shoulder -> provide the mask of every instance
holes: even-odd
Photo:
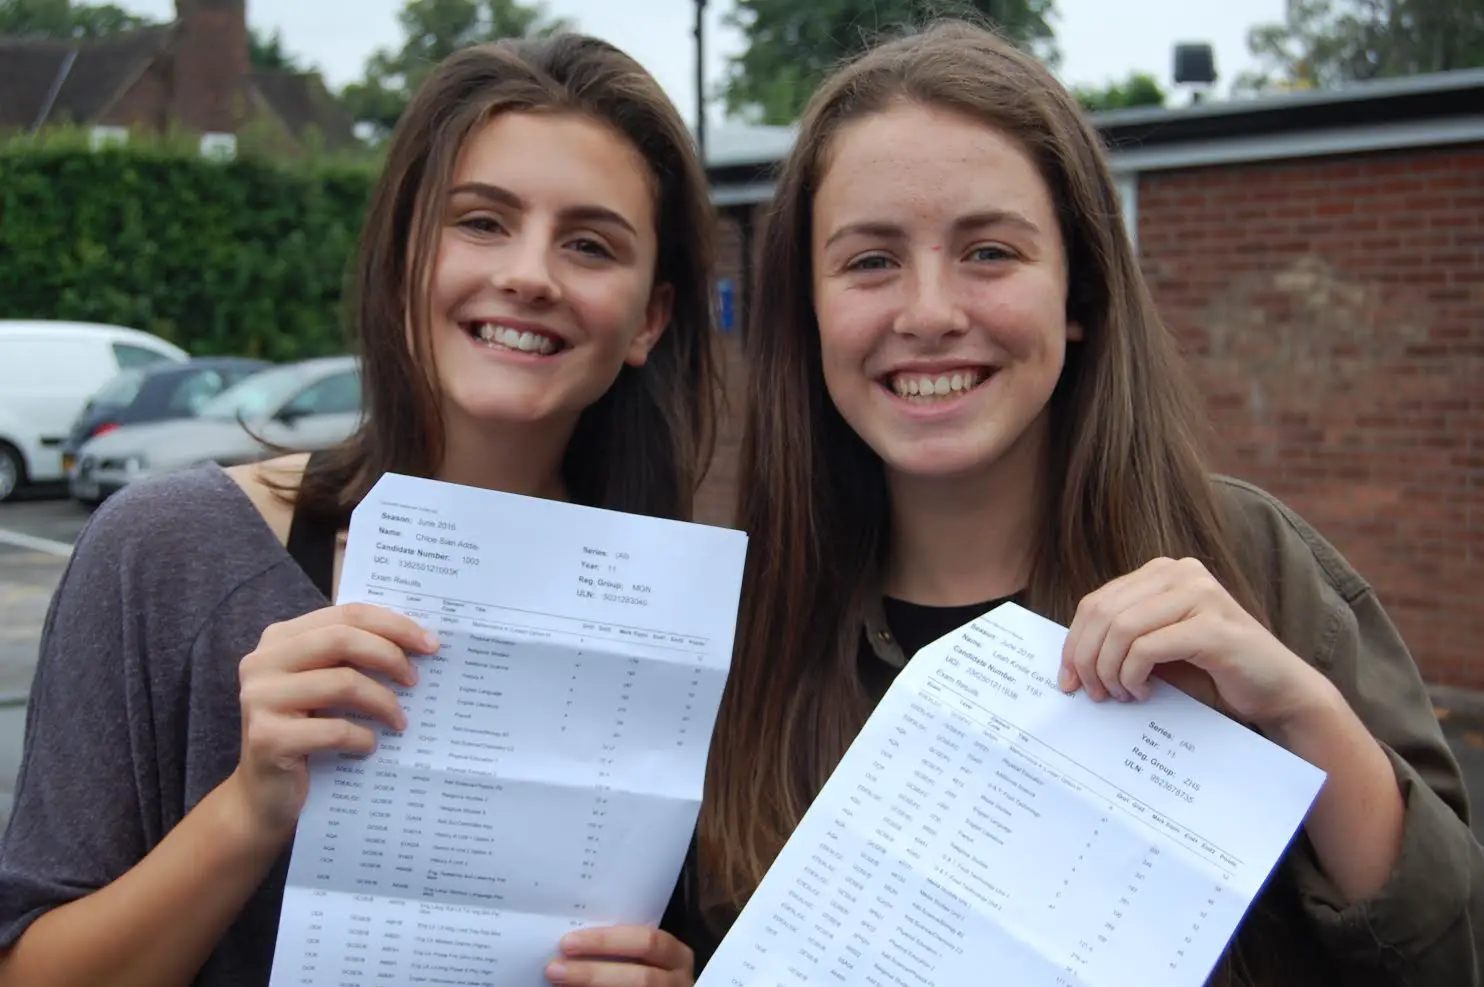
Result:
[[[165,597],[180,605],[199,603],[202,593],[219,592],[224,582],[245,580],[278,562],[282,554],[263,516],[228,473],[214,465],[203,465],[139,481],[112,495],[95,511],[77,540],[68,574],[94,582],[107,579],[123,597]]]
[[[293,511],[292,501],[288,495],[297,490],[308,461],[308,454],[295,454],[260,462],[245,464],[227,468],[224,472],[258,513],[264,522],[282,544],[287,542]]]
[[[1367,581],[1331,542],[1313,525],[1287,504],[1269,492],[1249,482],[1227,476],[1213,477],[1218,497],[1237,543],[1237,549],[1257,571],[1249,572],[1254,578],[1304,572],[1323,582],[1349,603],[1372,589]]]
[[[1265,617],[1273,633],[1291,649],[1327,672],[1345,651],[1360,647],[1359,639],[1373,633],[1389,639],[1395,634],[1367,580],[1325,536],[1288,504],[1254,484],[1227,476],[1213,477],[1218,501],[1223,507],[1233,547],[1245,575],[1265,611]]]
[[[37,677],[47,673],[55,680],[92,678],[98,689],[121,688],[125,677],[153,683],[168,704],[186,686],[191,650],[205,631],[230,612],[233,629],[244,623],[264,623],[262,616],[308,598],[299,581],[291,582],[294,564],[237,484],[216,465],[205,465],[138,481],[109,497],[95,512],[79,536],[51,598],[38,651]],[[255,595],[238,606],[223,608],[251,587]]]

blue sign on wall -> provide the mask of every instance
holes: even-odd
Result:
[[[734,280],[730,278],[720,278],[717,284],[717,294],[719,310],[718,314],[721,332],[730,332],[734,330],[736,318],[736,292]]]

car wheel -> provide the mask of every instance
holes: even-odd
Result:
[[[0,442],[0,502],[5,502],[21,487],[25,479],[25,469],[19,451],[7,443]]]

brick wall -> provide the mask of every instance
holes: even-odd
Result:
[[[742,294],[739,288],[736,311],[737,329],[723,337],[721,349],[724,363],[725,403],[717,435],[716,452],[711,469],[699,494],[696,507],[698,519],[706,523],[728,526],[732,525],[736,471],[736,459],[740,437],[740,422],[737,414],[742,400],[743,366],[740,350],[741,327],[746,314],[743,309]],[[730,277],[740,285],[742,266],[742,238],[736,211],[723,212],[719,226],[718,273],[720,277]]]
[[[738,338],[733,336],[725,338],[721,348],[723,354],[727,402],[718,430],[715,455],[709,472],[698,494],[696,505],[697,520],[706,523],[730,527],[733,523],[734,498],[737,481],[736,463],[740,438],[740,423],[738,415],[742,398],[743,363]]]
[[[249,106],[247,83],[250,72],[249,41],[244,0],[178,0],[179,34],[174,49],[171,116],[193,131],[235,133],[248,116]]]
[[[1484,358],[1484,145],[1144,174],[1138,189],[1138,236],[1142,261],[1163,315],[1182,340],[1210,397],[1222,469],[1270,489],[1315,525],[1373,584],[1431,682],[1484,688]]]

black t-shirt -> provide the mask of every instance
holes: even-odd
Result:
[[[1014,597],[960,606],[926,606],[885,596],[883,604],[887,626],[904,654],[909,658],[927,645]],[[695,954],[697,976],[720,944],[721,935],[702,917],[698,906],[694,840],[680,878],[660,927],[688,945]],[[878,702],[901,670],[877,656],[863,632],[859,647],[858,670],[867,692]]]

